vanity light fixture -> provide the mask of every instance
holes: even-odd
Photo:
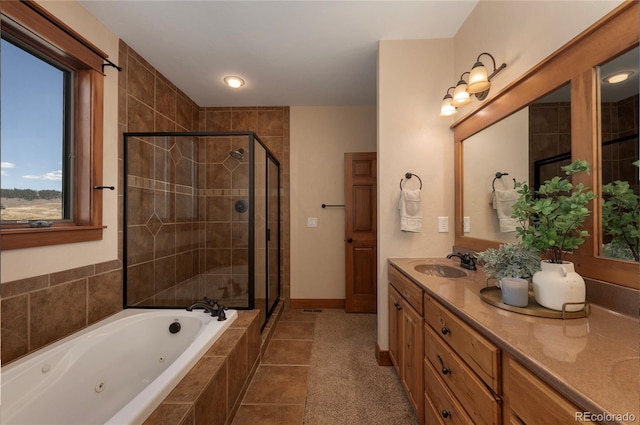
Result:
[[[453,115],[457,113],[457,107],[468,105],[471,101],[471,95],[473,95],[479,100],[484,100],[488,95],[491,84],[491,79],[499,72],[507,66],[505,62],[496,68],[495,58],[489,53],[484,52],[477,56],[476,61],[471,70],[463,73],[455,87],[450,87],[443,99],[441,106],[440,116],[445,117]],[[493,70],[489,76],[487,69],[480,60],[483,55],[487,55],[491,58],[493,65]],[[464,80],[464,75],[469,73],[468,82]],[[448,93],[452,88],[454,89],[453,96]]]
[[[449,92],[452,89],[456,89],[452,85],[447,91],[442,101],[441,106],[440,116],[445,117],[454,115],[458,112],[456,107],[452,103],[453,98]]]
[[[468,92],[475,95],[480,100],[484,100],[487,96],[491,85],[490,81],[496,74],[506,67],[506,63],[502,63],[497,69],[494,57],[490,53],[482,52],[478,57],[470,72],[469,81],[467,89]],[[489,76],[486,68],[482,62],[480,62],[480,56],[486,55],[490,57],[493,63],[493,71]]]
[[[634,74],[634,72],[632,71],[622,71],[624,72],[620,72],[613,74],[609,75],[603,78],[603,81],[610,84],[615,84],[620,83],[628,79],[628,78]]]
[[[229,87],[233,88],[237,88],[242,87],[245,83],[245,82],[242,78],[235,76],[226,76],[225,78],[224,76],[224,81]]]
[[[453,98],[451,104],[456,107],[463,106],[469,104],[472,100],[468,91],[467,92],[467,87],[468,87],[467,83],[463,78],[465,74],[471,74],[467,71],[462,74],[456,86],[453,94]]]

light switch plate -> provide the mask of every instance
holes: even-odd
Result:
[[[317,217],[308,217],[307,220],[307,227],[317,227],[318,225]]]
[[[466,216],[463,219],[463,232],[465,233],[469,233],[471,230],[471,221],[470,217]]]
[[[438,232],[442,233],[446,233],[450,230],[449,229],[448,217],[438,217]]]

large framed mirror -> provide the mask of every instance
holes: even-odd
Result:
[[[513,232],[501,231],[499,218],[491,203],[493,190],[508,190],[514,178],[534,186],[559,172],[559,167],[573,159],[585,159],[593,166],[590,175],[574,175],[574,182],[581,182],[595,191],[599,198],[590,205],[592,212],[584,226],[591,235],[579,249],[569,255],[582,277],[597,279],[635,288],[640,288],[638,276],[639,266],[631,257],[612,252],[610,246],[614,237],[606,232],[611,223],[604,217],[610,206],[602,192],[610,190],[608,185],[616,181],[628,182],[637,195],[638,177],[632,158],[638,159],[637,121],[638,115],[637,74],[631,76],[636,82],[635,94],[610,101],[607,88],[599,83],[620,60],[627,60],[635,54],[635,65],[637,70],[638,22],[638,2],[626,2],[511,84],[452,125],[455,143],[456,193],[456,246],[479,251],[515,240]],[[635,140],[625,128],[624,135],[617,131],[622,123],[626,126],[630,115],[613,115],[629,105],[635,107]],[[482,164],[477,159],[480,150],[501,150]],[[635,173],[613,174],[613,167],[620,171],[621,167],[622,160],[627,168],[630,164]],[[631,141],[608,143],[629,136]],[[498,173],[509,173],[494,180]]]
[[[598,67],[600,89],[599,104],[599,114],[601,149],[600,159],[601,169],[600,191],[601,195],[600,206],[601,210],[600,231],[602,245],[600,255],[606,258],[613,258],[639,263],[640,259],[640,236],[638,232],[640,216],[640,200],[638,166],[639,155],[638,124],[638,88],[639,84],[638,73],[639,56],[637,47],[614,58]]]

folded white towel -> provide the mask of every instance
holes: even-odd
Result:
[[[500,232],[515,232],[518,224],[517,220],[511,217],[514,203],[518,200],[519,195],[515,189],[501,190],[497,189],[494,191],[493,202],[493,206],[497,213],[500,227]]]
[[[400,217],[400,228],[402,231],[413,232],[421,232],[422,224],[422,215],[421,192],[420,190],[408,190],[402,189],[399,201]]]

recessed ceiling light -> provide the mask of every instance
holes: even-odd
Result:
[[[621,72],[604,77],[603,80],[604,81],[610,84],[614,84],[622,82],[628,79],[635,72],[631,71],[623,71],[625,72]]]
[[[241,78],[236,76],[226,76],[224,79],[225,83],[229,86],[233,88],[238,88],[244,85],[245,81]]]

